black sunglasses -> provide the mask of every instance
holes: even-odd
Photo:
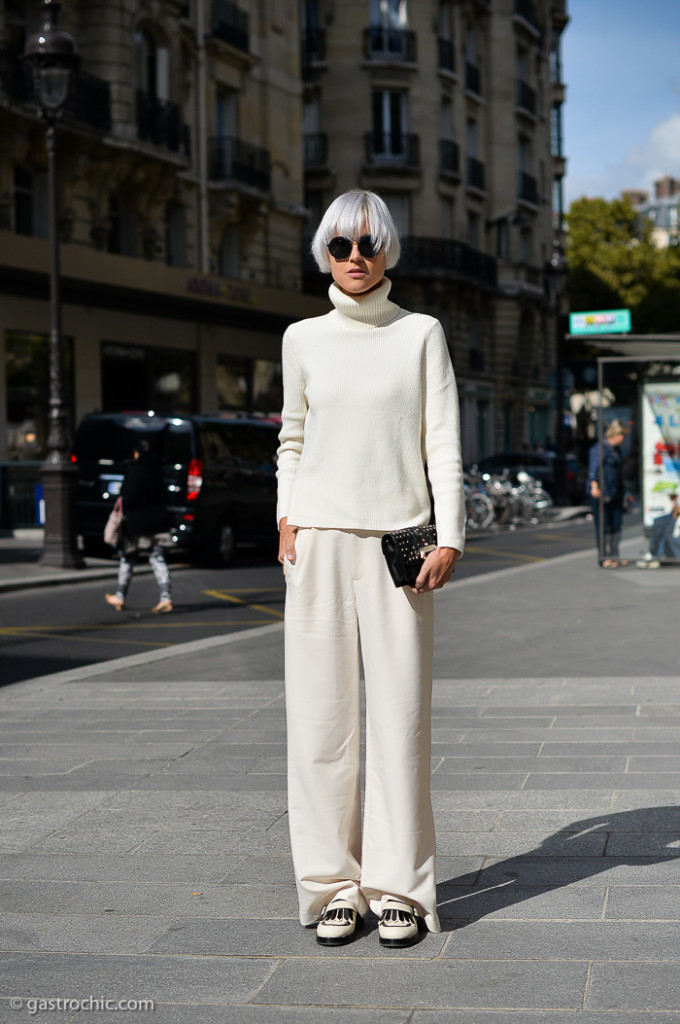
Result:
[[[347,259],[351,254],[353,246],[353,241],[343,236],[335,236],[328,242],[327,247],[329,252],[334,259],[339,260]],[[375,258],[380,253],[380,247],[376,240],[370,235],[363,235],[357,242],[358,251],[362,257],[369,259]]]

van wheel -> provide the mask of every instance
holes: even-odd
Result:
[[[214,560],[217,565],[224,566],[229,565],[233,560],[236,549],[236,536],[234,528],[231,523],[225,522],[219,528],[215,540],[213,552],[214,556]]]

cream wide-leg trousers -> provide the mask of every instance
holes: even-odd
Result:
[[[415,905],[430,931],[441,930],[436,911],[434,826],[430,794],[431,703],[433,636],[433,593],[418,595],[392,584],[381,549],[381,532],[304,528],[296,534],[296,563],[286,561],[285,658],[288,758],[288,804],[293,859],[302,925],[318,922],[323,907],[338,894],[352,902],[363,916],[369,907],[379,915],[383,896],[395,896]],[[360,650],[364,665],[366,718],[365,800],[362,837],[360,775]]]

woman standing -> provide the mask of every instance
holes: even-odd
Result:
[[[120,494],[124,516],[124,532],[119,552],[119,566],[116,594],[105,594],[105,601],[118,612],[123,610],[133,573],[133,560],[139,551],[146,552],[159,589],[159,602],[150,610],[157,615],[173,611],[169,570],[157,536],[167,527],[167,516],[165,506],[165,486],[160,465],[154,457],[148,439],[142,438],[136,444],[133,454],[133,459],[127,462]]]
[[[434,828],[430,794],[430,728],[433,643],[433,591],[447,583],[464,546],[464,506],[456,386],[442,327],[432,316],[406,312],[389,299],[391,283],[383,274],[399,260],[399,236],[385,203],[374,193],[357,189],[339,196],[328,208],[311,246],[319,268],[334,277],[328,293],[334,308],[327,315],[297,323],[285,332],[283,347],[284,402],[278,466],[280,550],[287,586],[285,652],[290,830],[302,925],[317,924],[317,941],[334,946],[350,941],[369,906],[379,917],[379,940],[387,946],[408,946],[417,940],[420,918],[431,932],[440,930],[436,909]],[[381,551],[384,532],[430,522],[429,479],[433,495],[439,546],[427,556],[413,588],[395,589]],[[362,836],[360,780],[360,655],[364,666],[366,710],[366,785]]]

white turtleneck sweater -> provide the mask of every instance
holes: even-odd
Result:
[[[284,403],[278,453],[278,521],[287,516],[290,526],[387,531],[428,523],[431,518],[425,464],[432,488],[439,545],[463,550],[465,522],[457,389],[441,323],[429,315],[407,312],[388,299],[391,283],[386,277],[377,289],[365,295],[349,296],[333,282],[328,293],[335,308],[324,316],[303,320],[287,328],[283,342]]]

